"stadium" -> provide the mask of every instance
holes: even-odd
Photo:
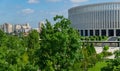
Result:
[[[68,16],[72,23],[71,25],[79,31],[81,36],[120,36],[120,2],[108,2],[110,3],[105,3],[93,4],[81,6],[74,7],[69,9],[68,12]]]

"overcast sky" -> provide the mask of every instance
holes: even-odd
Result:
[[[3,24],[7,22],[8,23],[15,24],[19,24],[30,23],[31,26],[35,28],[36,26],[37,28],[38,22],[43,21],[46,19],[49,19],[47,20],[52,21],[52,19],[55,15],[59,14],[57,15],[64,15],[67,19],[68,15],[68,9],[75,6],[82,5],[91,4],[104,2],[119,1],[120,1],[120,0],[0,0],[0,24]]]

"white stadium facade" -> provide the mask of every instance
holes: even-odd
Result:
[[[110,2],[108,3],[103,3],[95,4],[80,6],[74,7],[68,10],[68,14],[69,18],[70,19],[72,23],[71,25],[79,31],[81,36],[120,36],[120,2]]]

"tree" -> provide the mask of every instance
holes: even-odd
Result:
[[[25,49],[30,47],[26,46],[26,43],[29,43],[25,40],[28,40],[28,38],[24,39],[23,38],[12,35],[6,35],[4,32],[0,31],[0,37],[1,35],[0,39],[1,37],[0,42],[1,42],[0,49],[0,71],[37,71],[38,68],[35,64],[34,66],[34,62],[31,60],[29,60],[30,58],[28,54],[28,53],[33,55],[30,56],[34,58],[32,59],[36,59],[34,55],[36,54],[29,53],[29,52]],[[35,37],[29,37],[29,39],[32,39]],[[34,48],[33,52],[35,50]],[[30,40],[32,41],[34,40]]]
[[[28,58],[31,64],[34,65],[35,65],[36,60],[37,58],[35,52],[36,54],[36,52],[40,47],[40,42],[39,41],[40,37],[38,32],[36,31],[38,30],[33,30],[29,33],[28,38],[28,43],[27,41],[28,47],[26,49],[28,50],[24,53],[29,56],[28,57]]]
[[[67,19],[62,16],[56,16],[55,18],[54,16],[54,21],[57,21],[55,22],[57,23],[52,26],[50,22],[47,20],[46,19],[46,23],[47,24],[43,25],[41,34],[40,35],[41,43],[40,41],[41,47],[38,51],[37,54],[39,58],[38,62],[37,63],[42,71],[59,71],[68,70],[70,66],[72,66],[76,60],[79,56],[80,52],[79,54],[80,46],[79,33],[77,31],[70,27],[70,20]]]
[[[78,62],[80,62],[79,65],[83,71],[88,71],[88,67],[89,68],[93,66],[97,63],[98,60],[95,48],[94,48],[93,44],[88,43],[84,43],[82,47],[82,51],[83,59],[82,57],[81,61]]]
[[[120,56],[120,50],[118,50],[114,52],[115,56],[115,58],[119,58]]]
[[[6,44],[8,39],[6,34],[1,30],[0,31],[0,46],[5,46]]]
[[[107,62],[107,66],[106,66],[101,69],[101,71],[120,71],[120,58],[115,58],[117,59],[110,60]]]
[[[28,38],[28,49],[34,49],[39,48],[39,32],[38,34],[37,30],[33,30],[29,33]]]

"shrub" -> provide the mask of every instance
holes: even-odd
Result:
[[[108,44],[107,46],[106,44],[103,48],[103,51],[107,51],[109,48]]]
[[[103,40],[102,39],[102,36],[99,36],[99,41]]]
[[[103,52],[104,57],[111,56],[112,54],[112,52],[107,52],[103,51],[102,54]]]

